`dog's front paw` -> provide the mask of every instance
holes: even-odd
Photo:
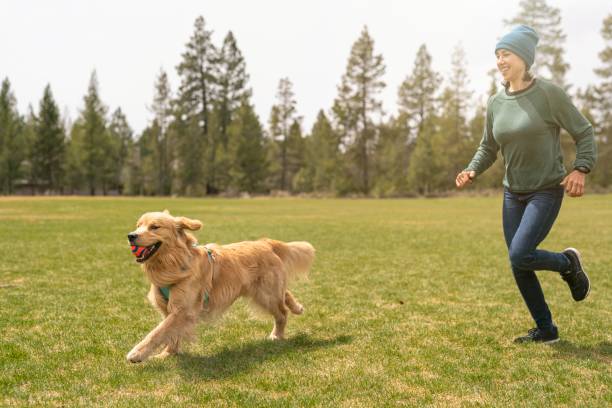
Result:
[[[145,354],[136,349],[132,349],[127,355],[126,358],[129,362],[134,363],[138,363],[143,361],[146,359]]]
[[[177,353],[173,353],[166,351],[168,350],[164,350],[150,358],[155,359],[164,359],[171,356],[175,356],[176,354]]]

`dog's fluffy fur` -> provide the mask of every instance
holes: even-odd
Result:
[[[131,244],[147,247],[160,243],[159,248],[147,259],[141,260],[143,269],[151,284],[148,299],[162,314],[164,320],[127,354],[127,358],[131,363],[145,360],[163,346],[159,358],[178,353],[181,341],[189,337],[200,318],[218,317],[233,304],[236,299],[242,296],[249,298],[259,307],[273,316],[275,324],[269,338],[274,340],[283,338],[288,313],[301,314],[304,308],[287,289],[289,281],[298,275],[306,275],[314,259],[315,249],[307,242],[292,242],[286,243],[265,238],[257,241],[246,241],[223,246],[212,244],[196,247],[196,240],[187,230],[195,231],[202,227],[202,222],[182,217],[173,217],[166,211],[143,214],[138,221],[136,230],[128,235]],[[159,288],[171,286],[169,302],[160,293]],[[207,253],[207,248],[211,250],[214,258],[211,264]]]

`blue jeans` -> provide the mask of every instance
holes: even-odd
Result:
[[[537,249],[538,245],[545,239],[558,215],[564,195],[564,190],[560,185],[559,188],[552,188],[529,193],[514,193],[505,188],[503,206],[503,228],[513,274],[521,294],[538,328],[547,329],[553,326],[552,316],[544,297],[540,284],[535,274],[535,270],[546,270],[560,272],[566,271],[570,266],[568,258],[564,254],[551,252]]]

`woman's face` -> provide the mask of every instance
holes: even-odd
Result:
[[[505,81],[511,82],[519,79],[523,77],[526,70],[525,62],[517,55],[506,49],[500,49],[496,51],[497,67]]]

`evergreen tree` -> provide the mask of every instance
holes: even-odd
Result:
[[[59,114],[59,109],[54,100],[51,90],[50,85],[47,85],[44,91],[44,95],[40,102],[39,112],[35,128],[35,137],[32,161],[33,173],[35,178],[46,191],[61,191],[63,186],[63,182],[62,178],[66,139]]]
[[[169,129],[173,113],[171,88],[165,71],[161,70],[155,85],[155,93],[151,111],[153,112],[155,125],[151,127],[157,131],[154,140],[154,147],[157,164],[156,167],[156,194],[161,195],[170,195],[172,186],[172,169],[171,165],[173,153],[171,152],[170,133]]]
[[[452,69],[447,86],[442,93],[441,102],[442,110],[438,130],[432,142],[432,147],[434,155],[432,159],[438,162],[438,166],[442,171],[436,188],[442,190],[448,189],[458,172],[465,168],[466,164],[471,158],[473,154],[467,120],[467,109],[471,104],[472,93],[468,87],[469,81],[466,68],[465,53],[462,46],[458,44],[454,49],[451,59]]]
[[[242,99],[250,97],[251,91],[247,86],[249,77],[246,71],[246,64],[231,30],[225,37],[215,65],[215,74],[217,89],[213,117],[211,121],[215,125],[212,130],[216,133],[213,139],[219,141],[211,151],[210,163],[216,164],[210,168],[212,183],[220,189],[228,187],[230,175],[227,169],[231,167],[232,158],[228,150],[229,137],[227,130],[234,117],[237,110],[240,106]]]
[[[13,194],[15,185],[21,174],[21,165],[25,157],[26,149],[25,142],[22,136],[23,125],[23,121],[18,112],[16,99],[11,89],[10,81],[5,77],[0,88],[0,192],[7,194]]]
[[[82,176],[91,195],[95,195],[98,188],[105,190],[104,180],[105,176],[104,172],[108,169],[107,161],[113,159],[106,156],[108,145],[108,140],[106,132],[106,115],[107,109],[103,104],[99,96],[97,76],[95,70],[91,76],[87,94],[84,98],[84,108],[81,112],[79,118],[73,127],[76,127],[73,137],[75,146],[80,151],[72,151],[76,156],[72,158],[76,161],[72,170],[80,172],[76,167],[82,167]]]
[[[157,136],[160,132],[158,123],[155,120],[151,125],[144,129],[136,144],[138,170],[135,174],[135,183],[138,187],[138,193],[141,195],[156,195],[158,187],[158,178],[157,169],[159,161],[157,146]]]
[[[66,151],[66,161],[64,166],[65,182],[65,186],[70,194],[73,194],[81,192],[85,186],[86,181],[85,170],[85,164],[84,159],[85,155],[84,148],[84,131],[82,118],[79,117],[75,122],[71,128],[67,142]]]
[[[376,176],[374,187],[374,191],[377,196],[398,196],[405,195],[408,191],[407,181],[408,161],[413,146],[408,139],[409,131],[406,126],[406,120],[391,118],[388,123],[379,125],[379,136],[376,148],[375,160]]]
[[[524,24],[533,28],[538,34],[540,39],[537,48],[534,65],[532,69],[533,73],[550,79],[555,83],[561,86],[567,87],[565,75],[569,68],[569,64],[565,61],[563,48],[566,38],[561,26],[561,16],[560,9],[555,7],[549,6],[545,0],[521,0],[520,5],[520,10],[516,16],[509,20],[504,20],[505,25],[510,28],[520,24]]]
[[[436,190],[442,181],[440,175],[442,172],[439,161],[434,159],[434,148],[432,141],[436,133],[435,117],[430,117],[422,123],[421,130],[415,144],[414,149],[411,155],[408,169],[407,182],[410,190],[423,195],[427,195]]]
[[[435,115],[437,108],[437,102],[436,95],[441,82],[441,76],[432,69],[432,58],[428,52],[425,43],[418,50],[412,73],[404,81],[400,86],[398,93],[399,117],[406,121],[407,128],[411,130],[411,139],[417,138],[422,131],[426,120]]]
[[[241,105],[235,113],[235,118],[230,125],[228,129],[229,137],[237,141],[234,166],[232,166],[233,178],[236,187],[241,191],[253,193],[262,191],[266,174],[266,161],[264,145],[264,137],[262,127],[258,118],[248,100],[246,96],[242,99]]]
[[[358,40],[353,44],[345,73],[338,88],[338,96],[334,103],[333,111],[347,151],[355,166],[350,173],[358,176],[357,186],[359,191],[368,194],[370,189],[370,159],[377,134],[377,129],[373,122],[373,115],[382,113],[382,102],[376,98],[386,85],[381,79],[385,72],[385,67],[382,55],[374,53],[374,41],[370,36],[366,26],[364,27]]]
[[[211,40],[212,31],[206,30],[204,17],[200,16],[195,21],[194,32],[186,46],[186,50],[182,55],[182,62],[176,67],[181,80],[178,97],[181,125],[178,127],[184,131],[180,136],[178,153],[179,152],[181,169],[180,173],[182,190],[188,194],[192,195],[201,193],[203,186],[206,192],[214,192],[214,186],[210,171],[204,172],[205,168],[215,167],[215,162],[211,163],[206,160],[207,154],[215,150],[216,141],[214,132],[209,132],[209,117],[213,104],[215,77],[215,64],[217,60],[217,51]]]
[[[305,149],[304,165],[298,174],[295,182],[296,188],[300,191],[310,192],[310,191],[331,193],[335,191],[335,185],[338,175],[339,159],[340,155],[339,146],[339,139],[323,110],[320,110],[309,137],[304,139]]]
[[[296,102],[294,98],[291,81],[287,78],[282,78],[279,82],[277,94],[276,93],[277,103],[272,108],[269,122],[270,130],[270,134],[273,140],[278,146],[278,154],[279,170],[280,174],[277,176],[280,190],[289,190],[291,179],[289,173],[289,169],[290,165],[289,160],[290,152],[288,151],[289,145],[290,128],[296,117]]]
[[[119,194],[123,194],[129,184],[130,176],[130,150],[132,143],[132,138],[133,132],[129,125],[126,116],[119,107],[113,113],[108,128],[108,134],[110,138],[110,143],[112,150],[114,162],[107,160],[112,166],[109,172],[111,176],[111,182],[117,190]]]
[[[27,183],[30,187],[32,196],[36,194],[36,187],[38,183],[35,172],[35,168],[34,164],[36,151],[37,128],[38,124],[36,115],[31,104],[28,107],[28,113],[26,117],[22,134],[25,147],[25,159],[23,163],[23,175],[25,178]],[[65,165],[62,162],[62,171]]]
[[[305,149],[306,147],[301,125],[301,118],[296,118],[290,126],[288,136],[286,143],[287,147],[286,151],[287,159],[287,176],[290,181],[289,185],[292,191],[294,192],[298,191],[295,178],[296,176],[304,166],[305,154]]]
[[[246,71],[246,64],[235,38],[231,30],[226,36],[220,50],[215,68],[217,89],[216,102],[216,107],[219,112],[219,131],[221,143],[226,146],[228,142],[227,138],[227,129],[233,118],[233,114],[240,106],[243,99],[251,97],[251,90],[247,86],[249,77]]]
[[[400,87],[398,94],[399,115],[398,123],[407,130],[408,136],[407,142],[413,142],[407,147],[412,149],[409,160],[406,176],[408,189],[421,194],[428,194],[433,187],[433,178],[437,177],[439,170],[438,162],[434,161],[432,142],[436,129],[435,124],[437,120],[438,102],[437,95],[441,80],[441,76],[432,69],[432,60],[424,44],[417,52],[413,70]]]

